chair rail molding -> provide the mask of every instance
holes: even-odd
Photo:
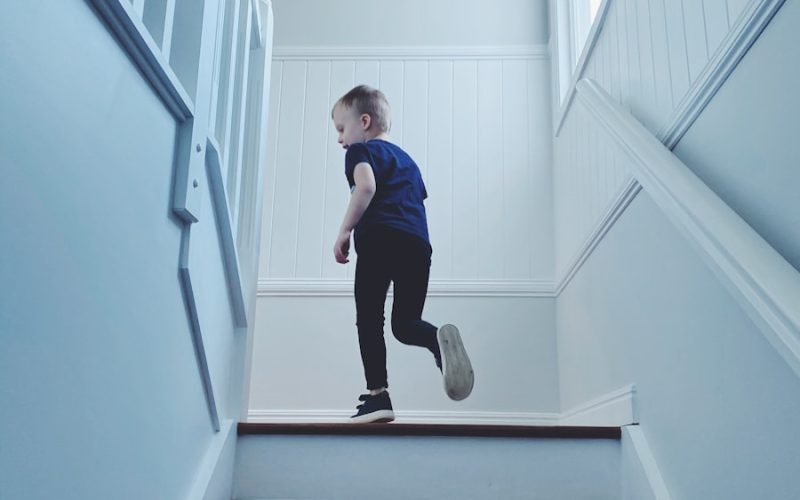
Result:
[[[562,272],[561,277],[557,280],[554,295],[559,296],[577,273],[598,245],[642,189],[641,184],[632,176],[624,185],[613,202],[608,207],[597,225],[579,250],[571,260],[569,266]]]
[[[427,296],[432,297],[514,297],[555,298],[555,286],[552,281],[536,280],[430,280]],[[258,283],[258,297],[352,297],[353,291],[353,280],[313,279],[288,279],[284,280],[262,279]],[[390,286],[389,295],[393,293]]]
[[[593,80],[582,80],[578,85],[578,97],[598,123],[621,147],[630,158],[634,176],[670,220],[685,236],[773,346],[796,373],[800,377],[800,294],[800,273],[793,267],[752,228],[709,188],[658,139],[631,115],[625,111]]]
[[[670,150],[674,148],[725,82],[743,57],[786,0],[753,0],[747,6],[699,76],[656,135]]]

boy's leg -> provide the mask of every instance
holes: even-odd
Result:
[[[398,237],[391,253],[392,261],[392,273],[391,277],[394,284],[394,296],[392,314],[392,331],[396,338],[404,344],[425,347],[433,353],[438,363],[440,356],[436,338],[437,327],[423,320],[422,315],[427,293],[431,261],[431,249],[423,242],[413,240],[411,236]]]
[[[355,279],[355,297],[357,316],[357,326],[360,350],[367,384],[367,389],[372,390],[388,387],[386,364],[386,350],[384,338],[384,308],[386,296],[391,277],[385,264],[385,256],[375,241],[364,241],[358,246]]]
[[[462,400],[469,396],[474,385],[474,374],[471,363],[465,349],[458,329],[452,325],[445,325],[438,329],[434,326],[421,319],[426,297],[430,267],[430,247],[424,248],[414,241],[395,245],[394,259],[399,264],[393,268],[392,277],[394,284],[394,302],[392,316],[392,326],[394,335],[403,343],[425,347],[432,352],[443,374],[445,390],[451,399]]]

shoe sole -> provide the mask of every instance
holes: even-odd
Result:
[[[380,410],[371,413],[356,417],[352,417],[348,420],[352,423],[389,423],[395,419],[394,414],[392,410]]]
[[[449,324],[439,328],[437,332],[437,341],[440,349],[442,360],[442,367],[445,391],[450,398],[456,401],[463,400],[470,395],[474,385],[474,374],[471,363],[465,349],[458,328]]]

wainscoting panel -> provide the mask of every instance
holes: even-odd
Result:
[[[349,191],[344,174],[344,155],[330,120],[331,104],[354,85],[364,83],[381,88],[392,106],[392,140],[407,150],[419,165],[429,194],[426,204],[434,254],[431,278],[479,280],[552,280],[551,217],[550,198],[545,195],[551,183],[549,138],[551,129],[549,102],[549,64],[545,51],[495,48],[491,51],[460,47],[456,50],[431,49],[429,58],[421,48],[409,48],[407,56],[393,47],[391,53],[378,49],[372,58],[361,49],[347,58],[319,49],[277,51],[271,136],[275,154],[265,181],[273,195],[264,206],[264,221],[267,252],[263,252],[260,279],[352,279],[354,262],[342,267],[333,261],[332,246],[349,198]]]

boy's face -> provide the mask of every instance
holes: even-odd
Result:
[[[366,114],[358,115],[354,108],[348,108],[341,105],[337,105],[334,110],[333,115],[334,124],[338,133],[338,142],[345,150],[354,143],[363,142],[369,139],[368,131],[370,123],[370,116]]]

